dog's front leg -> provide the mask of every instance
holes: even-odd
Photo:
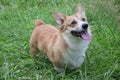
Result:
[[[53,63],[54,67],[55,70],[59,73],[64,73],[64,67],[62,67],[60,63],[55,63],[57,62]]]

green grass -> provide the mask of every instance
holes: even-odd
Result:
[[[116,9],[114,6],[112,1],[102,0],[0,0],[0,80],[120,80],[120,32],[118,31],[117,16]],[[78,69],[72,72],[66,71],[66,74],[65,74],[61,76],[54,70],[52,65],[50,61],[45,59],[44,54],[41,53],[37,55],[40,57],[34,60],[31,56],[29,52],[29,41],[31,34],[31,33],[34,28],[34,21],[37,19],[41,19],[47,23],[53,24],[53,25],[57,27],[57,26],[52,17],[52,12],[55,11],[59,11],[67,15],[73,14],[75,11],[76,6],[78,3],[82,3],[85,7],[89,23],[92,25],[92,41],[88,50],[87,51],[86,58],[84,64]]]
[[[120,0],[113,0],[114,3],[118,10],[118,13],[120,17]]]

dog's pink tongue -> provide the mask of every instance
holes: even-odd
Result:
[[[92,39],[91,38],[91,35],[88,33],[82,33],[81,35],[83,39],[88,40]]]

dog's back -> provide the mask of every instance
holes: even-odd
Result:
[[[37,50],[40,50],[46,53],[47,47],[47,46],[50,42],[51,41],[57,37],[58,31],[58,30],[51,25],[49,24],[45,24],[43,21],[37,20],[35,22],[35,29],[33,30],[30,42],[31,43],[30,48],[31,46],[31,53],[34,53],[32,54],[36,53]]]

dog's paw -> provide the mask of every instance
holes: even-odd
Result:
[[[54,65],[54,69],[59,73],[64,73],[64,68],[59,68],[55,66]]]

